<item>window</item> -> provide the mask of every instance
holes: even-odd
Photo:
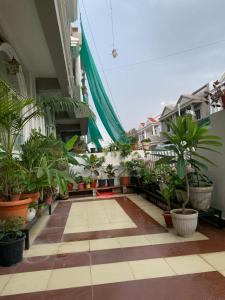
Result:
[[[201,114],[200,109],[196,110],[195,111],[195,115],[197,120],[201,119]]]

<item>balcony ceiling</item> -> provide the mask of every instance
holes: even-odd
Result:
[[[55,69],[42,28],[35,4],[33,0],[21,0],[17,1],[13,0],[1,0],[0,5],[0,37],[10,44],[15,49],[22,64],[28,70],[36,77],[56,77]]]

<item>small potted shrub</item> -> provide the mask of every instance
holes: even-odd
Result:
[[[126,158],[127,157],[132,153],[132,148],[131,144],[128,143],[124,143],[118,142],[118,144],[120,155],[122,158]]]
[[[27,174],[24,176],[23,191],[20,196],[20,199],[24,199],[28,198],[33,199],[31,200],[37,203],[40,197],[40,193],[38,190],[38,181],[36,177],[34,176],[30,176],[30,174]]]
[[[117,170],[117,168],[114,168],[112,164],[108,164],[106,167],[105,172],[106,173],[108,178],[107,181],[107,185],[110,186],[114,186],[115,177],[115,173]]]
[[[186,193],[182,194],[183,201],[182,208],[171,210],[173,225],[178,235],[183,236],[188,236],[193,235],[197,227],[198,219],[198,210],[185,208],[190,199],[190,191],[189,174],[193,167],[199,170],[202,166],[207,167],[203,162],[214,164],[206,157],[199,154],[197,150],[212,151],[217,152],[213,147],[219,147],[222,145],[220,141],[221,138],[217,136],[209,135],[208,128],[204,125],[192,120],[191,115],[184,115],[186,116],[177,117],[176,121],[170,123],[171,133],[163,133],[164,137],[168,140],[170,144],[167,148],[167,150],[172,150],[174,155],[168,156],[162,155],[162,158],[157,161],[157,164],[168,164],[176,166],[177,174],[180,179],[184,179]]]
[[[84,177],[83,180],[85,184],[85,188],[88,189],[92,188],[91,187],[91,183],[90,185],[91,181],[91,178],[89,177]]]
[[[130,179],[129,172],[127,167],[127,163],[125,162],[121,162],[120,165],[121,169],[120,176],[120,185],[125,186],[129,185],[130,183]]]
[[[13,265],[23,260],[23,251],[24,245],[25,235],[22,231],[24,225],[24,221],[23,218],[19,217],[13,217],[6,220],[0,220],[0,265],[6,267]]]
[[[174,190],[172,186],[166,185],[165,183],[161,183],[163,184],[160,184],[160,193],[166,201],[167,203],[167,210],[162,213],[164,214],[162,214],[164,218],[166,225],[168,228],[172,228],[173,226],[171,212],[170,214],[171,206],[171,199],[174,193]]]
[[[129,136],[129,140],[133,151],[135,151],[139,149],[138,142],[138,137],[136,136]]]
[[[130,182],[132,185],[136,185],[140,186],[141,184],[141,180],[143,169],[146,168],[146,162],[141,157],[139,154],[135,154],[132,158],[131,160],[125,162],[126,167],[128,171],[130,178]]]
[[[151,139],[149,138],[145,138],[147,139],[143,139],[141,142],[143,149],[144,150],[149,150],[150,148]]]
[[[82,176],[78,176],[76,180],[77,184],[77,189],[80,190],[84,190],[85,186],[84,180]]]
[[[92,155],[82,155],[81,158],[82,158],[84,162],[85,163],[80,165],[84,166],[84,169],[90,172],[90,182],[91,188],[93,188],[95,189],[97,185],[97,178],[99,175],[99,170],[104,162],[105,160],[106,159],[102,156],[100,157],[94,154],[90,154]]]

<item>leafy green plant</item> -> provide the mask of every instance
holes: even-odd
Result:
[[[4,220],[0,220],[0,241],[2,242],[6,241],[13,240],[20,238],[23,234],[22,230],[24,226],[24,219],[21,217],[14,217]]]
[[[83,177],[83,182],[86,184],[90,184],[91,180],[91,178],[89,177]]]
[[[145,138],[147,139],[144,139],[140,142],[144,143],[148,143],[151,142],[151,139],[149,138]]]
[[[43,157],[42,157],[40,165],[37,170],[37,178],[40,180],[42,188],[57,187],[59,188],[59,193],[63,195],[63,194],[67,192],[67,182],[75,183],[73,179],[74,178],[71,178],[68,172],[68,170],[63,171],[59,170],[54,167],[55,161],[49,161],[45,156]]]
[[[104,171],[107,175],[107,176],[109,179],[114,178],[115,178],[115,173],[118,169],[114,167],[113,166],[112,164],[108,164],[105,169]]]
[[[130,176],[133,177],[141,177],[141,173],[146,164],[144,160],[138,155],[137,155],[130,160],[125,162],[126,167]]]
[[[131,153],[132,152],[132,148],[131,144],[120,143],[118,144],[121,157],[124,158],[128,157]]]
[[[90,173],[91,178],[93,179],[98,176],[99,176],[99,170],[104,162],[105,160],[106,159],[102,156],[103,157],[98,157],[97,155],[93,154],[89,155],[82,155],[81,157],[84,163],[80,165],[84,166],[84,169],[89,171]]]
[[[84,178],[81,176],[77,176],[76,181],[77,184],[82,183],[84,183]]]
[[[160,193],[166,201],[167,202],[168,210],[172,209],[171,208],[171,200],[174,195],[174,191],[175,191],[173,186],[171,185],[166,185],[165,183],[161,183],[163,184],[160,184]]]
[[[5,196],[7,200],[10,200],[10,196],[12,189],[12,174],[16,167],[18,170],[18,162],[15,158],[14,150],[16,145],[16,143],[20,136],[24,127],[32,118],[41,116],[41,111],[37,105],[30,99],[25,99],[20,96],[2,81],[0,79],[0,164],[2,187],[2,192]]]
[[[202,169],[207,169],[206,163],[209,164],[216,165],[205,156],[199,153],[198,150],[210,151],[219,153],[214,147],[219,147],[223,144],[220,142],[221,138],[217,136],[213,135],[209,135],[208,127],[203,124],[200,124],[192,120],[192,116],[188,115],[177,117],[176,122],[170,122],[171,133],[164,132],[163,135],[168,140],[170,144],[166,149],[173,151],[174,155],[170,156],[166,155],[160,155],[162,156],[157,162],[157,164],[166,164],[175,165],[176,167],[178,177],[185,180],[186,192],[186,201],[184,201],[182,207],[184,212],[185,207],[189,201],[189,187],[188,170],[190,166],[199,171]]]

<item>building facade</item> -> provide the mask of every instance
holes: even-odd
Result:
[[[161,126],[159,120],[159,116],[153,118],[152,117],[148,118],[146,122],[144,123],[140,123],[138,130],[138,139],[140,146],[143,139],[150,139],[151,141],[151,146],[153,146],[157,145],[160,141],[160,136]]]
[[[177,117],[177,116],[181,115],[190,114],[197,120],[201,120],[206,118],[210,116],[211,111],[210,109],[210,105],[206,100],[205,96],[205,92],[209,92],[209,84],[207,84],[190,94],[182,94],[175,105],[167,105],[165,106],[163,111],[159,120],[161,124],[162,131],[165,132],[170,132],[170,128],[169,123],[171,121],[175,121]]]
[[[5,81],[23,97],[59,96],[66,97],[73,97],[80,100],[79,96],[80,78],[77,77],[79,65],[71,50],[71,23],[77,20],[77,0],[22,0],[18,1],[10,0],[0,0],[0,77]],[[40,129],[43,134],[56,131],[57,123],[55,116],[53,116],[53,124],[46,124],[45,119],[35,119],[26,126],[23,133],[23,138],[26,139],[33,128]],[[14,76],[7,73],[7,63],[15,58],[19,65],[19,70]],[[77,129],[80,133],[80,120],[76,120]],[[85,128],[81,134],[85,134],[87,126]]]

